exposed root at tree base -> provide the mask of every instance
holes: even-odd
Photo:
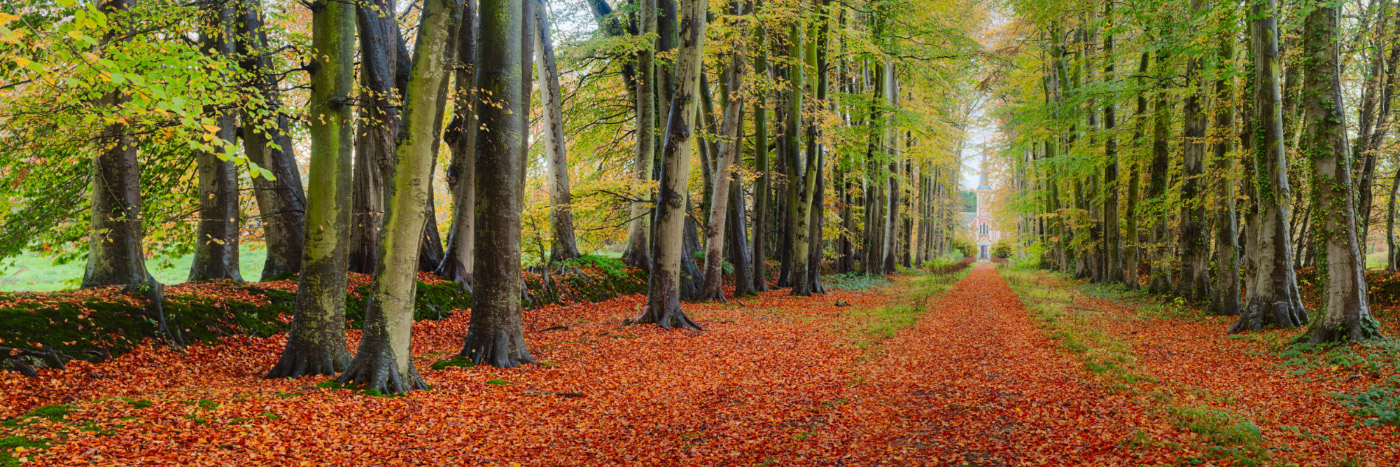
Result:
[[[330,347],[305,343],[290,343],[280,356],[278,361],[266,375],[266,379],[285,378],[296,378],[306,376],[333,376],[343,371],[350,365],[351,357],[342,340],[337,337],[327,342],[333,342]],[[342,342],[337,346],[333,343],[337,340]]]
[[[1288,301],[1278,301],[1273,299],[1252,297],[1245,306],[1239,318],[1228,330],[1227,334],[1258,331],[1270,328],[1294,328],[1308,324],[1308,317],[1300,304],[1295,304]]]
[[[467,358],[477,365],[487,365],[499,368],[513,368],[528,364],[536,363],[523,341],[523,336],[518,333],[512,336],[507,332],[487,332],[469,331],[464,340],[464,344],[458,356]]]
[[[336,381],[343,385],[360,387],[367,390],[376,390],[385,394],[397,394],[410,392],[416,390],[426,390],[430,388],[410,362],[408,374],[400,372],[392,351],[387,350],[377,351],[370,349],[362,349],[346,370]]]

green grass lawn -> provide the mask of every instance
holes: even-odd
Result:
[[[42,292],[78,288],[86,264],[82,260],[62,265],[55,265],[53,259],[37,253],[30,252],[23,255],[7,259],[0,263],[0,291],[8,292],[27,291]],[[175,284],[185,282],[193,260],[193,254],[173,260],[148,260],[149,271],[161,282],[167,284]],[[253,246],[245,245],[240,250],[240,270],[244,279],[254,281],[259,279],[267,251],[260,245]]]

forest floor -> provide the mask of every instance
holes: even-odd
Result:
[[[706,331],[673,332],[621,323],[639,312],[645,297],[627,296],[596,304],[547,307],[526,312],[526,338],[539,365],[507,370],[436,365],[457,352],[469,314],[414,325],[415,359],[432,390],[392,398],[336,386],[330,378],[262,380],[286,340],[285,334],[266,338],[240,337],[178,351],[149,345],[103,364],[71,362],[67,370],[44,370],[38,379],[0,373],[0,429],[0,465],[600,465],[623,464],[670,465],[1393,465],[1400,456],[1400,434],[1393,425],[1370,426],[1340,394],[1362,394],[1393,375],[1392,368],[1334,365],[1335,354],[1287,348],[1285,331],[1226,338],[1224,318],[1206,318],[1138,296],[1039,273],[1001,270],[982,264],[967,274],[899,276],[891,286],[801,298],[780,290],[724,303],[688,304],[686,310]],[[349,332],[352,351],[360,336]]]

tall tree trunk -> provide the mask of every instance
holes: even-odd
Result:
[[[563,126],[562,97],[560,90],[560,79],[555,56],[551,30],[542,0],[536,0],[537,30],[537,47],[539,74],[545,82],[540,91],[545,123],[544,141],[547,154],[547,181],[551,210],[551,224],[553,237],[550,258],[553,262],[570,260],[580,256],[575,237],[565,135]]]
[[[896,251],[895,243],[899,210],[898,160],[899,156],[897,145],[898,132],[895,128],[894,116],[890,115],[885,123],[884,144],[889,166],[886,178],[887,184],[886,193],[888,200],[884,217],[884,231],[882,243],[883,258],[882,273],[889,274],[896,272]],[[893,109],[899,106],[898,96],[899,92],[897,76],[892,60],[886,58],[884,65],[885,97],[888,106]]]
[[[1168,240],[1167,218],[1168,209],[1163,200],[1166,194],[1169,165],[1169,128],[1173,107],[1168,101],[1165,81],[1159,81],[1154,99],[1154,111],[1152,159],[1150,167],[1147,197],[1154,205],[1155,209],[1151,214],[1150,274],[1148,288],[1151,293],[1163,294],[1172,292],[1171,273],[1171,260],[1167,246]],[[1162,77],[1169,73],[1169,58],[1166,51],[1159,51],[1157,59],[1158,76]]]
[[[655,323],[666,329],[677,328],[699,329],[698,325],[685,315],[680,306],[680,270],[682,259],[686,198],[686,181],[690,156],[694,148],[693,129],[698,101],[697,95],[705,36],[706,23],[705,18],[706,0],[683,0],[684,16],[680,28],[681,45],[675,65],[677,86],[673,91],[662,154],[663,168],[655,223],[657,231],[652,253],[653,263],[649,280],[648,302],[644,313],[635,320],[639,323]]]
[[[395,148],[401,122],[399,107],[403,96],[398,77],[400,31],[395,18],[394,0],[373,0],[357,7],[361,56],[361,83],[364,93],[356,135],[354,174],[352,193],[353,207],[351,220],[349,270],[354,272],[373,275],[387,198],[387,186],[394,169]]]
[[[424,214],[432,187],[434,148],[438,143],[443,95],[441,88],[448,79],[453,55],[443,52],[457,45],[452,39],[454,26],[461,23],[461,2],[457,0],[426,0],[424,4],[409,86],[404,96],[402,132],[398,142],[383,231],[375,267],[376,275],[370,287],[364,318],[364,330],[356,356],[339,380],[343,384],[358,384],[388,393],[399,393],[428,388],[414,366],[411,344],[419,255],[422,251],[422,234],[427,218]]]
[[[1184,131],[1181,194],[1181,220],[1179,244],[1180,268],[1180,295],[1189,301],[1202,303],[1212,296],[1209,266],[1210,245],[1206,233],[1207,221],[1202,187],[1203,182],[1206,145],[1207,116],[1202,102],[1205,88],[1201,70],[1205,60],[1198,54],[1188,58],[1186,75],[1187,93],[1184,104]],[[1199,17],[1204,15],[1205,8],[1204,0],[1192,0],[1192,11]]]
[[[309,171],[311,192],[308,197],[303,266],[298,282],[296,309],[287,343],[278,361],[268,373],[267,378],[298,377],[308,375],[334,375],[348,367],[350,357],[345,340],[345,318],[351,203],[352,118],[351,111],[355,49],[355,7],[347,3],[321,0],[311,5],[313,62],[309,105],[311,150]]]
[[[241,115],[244,151],[250,161],[267,172],[271,177],[260,174],[251,178],[260,216],[267,252],[261,276],[262,281],[301,272],[307,202],[291,138],[291,117],[281,110],[280,90],[273,74],[268,42],[264,29],[261,2],[254,0],[243,0],[236,25],[235,42],[241,68],[253,76],[259,105],[268,117],[257,117],[245,110]]]
[[[1216,315],[1232,316],[1240,314],[1240,267],[1236,208],[1235,179],[1231,149],[1232,132],[1234,128],[1234,77],[1222,73],[1216,80],[1215,113],[1216,133],[1213,137],[1216,175],[1217,179],[1216,200],[1216,273],[1215,290],[1210,309]],[[1219,37],[1218,55],[1219,67],[1223,69],[1233,63],[1235,56],[1234,36],[1230,34]],[[1232,29],[1236,23],[1235,9],[1229,6],[1219,24]]]
[[[770,160],[767,109],[768,92],[759,92],[755,102],[754,119],[755,134],[752,143],[755,151],[754,163],[757,176],[754,186],[754,218],[752,244],[752,253],[754,264],[753,285],[755,292],[769,291],[767,275],[765,243],[768,223],[771,185]],[[758,26],[755,33],[760,36],[760,51],[754,68],[767,73],[770,80],[772,76],[767,57],[768,42],[766,29]]]
[[[523,3],[516,0],[480,0],[479,43],[493,46],[477,50],[476,90],[483,96],[494,96],[489,103],[484,98],[476,101],[475,110],[482,130],[476,137],[476,206],[477,224],[474,234],[475,251],[473,273],[476,281],[468,330],[460,355],[469,358],[476,363],[508,368],[534,362],[524,342],[521,311],[521,215],[523,200],[518,186],[524,169],[520,155],[527,133],[520,116],[523,107],[522,76],[526,67],[522,60],[522,48],[525,19]]]
[[[453,116],[444,139],[453,155],[446,176],[453,201],[453,215],[445,252],[436,272],[439,277],[460,284],[466,293],[471,293],[471,276],[474,254],[475,202],[475,147],[479,126],[474,107],[481,98],[475,90],[476,54],[478,28],[476,0],[465,0],[461,27],[458,33],[456,62],[454,79],[456,99]]]
[[[655,156],[655,124],[657,69],[654,59],[656,54],[652,47],[648,47],[639,54],[637,66],[636,121],[637,138],[633,176],[637,184],[650,186]],[[630,202],[629,236],[623,258],[624,262],[635,267],[649,269],[651,264],[650,245],[652,207],[648,205],[654,197],[654,190],[648,190],[636,196],[642,199]],[[641,32],[644,37],[649,37],[657,31],[657,0],[639,0],[641,4]]]
[[[1253,283],[1249,285],[1249,297],[1238,321],[1229,328],[1229,333],[1260,330],[1266,327],[1297,327],[1307,323],[1308,319],[1298,294],[1295,273],[1292,267],[1292,248],[1290,242],[1290,193],[1284,147],[1279,84],[1279,58],[1277,40],[1277,8],[1274,0],[1262,0],[1251,5],[1250,20],[1254,75],[1253,89],[1254,113],[1252,124],[1255,131],[1253,150],[1257,175],[1254,180],[1259,213],[1258,218],[1254,264],[1256,270]]]
[[[1104,219],[1105,281],[1112,283],[1125,283],[1119,209],[1119,191],[1118,146],[1115,134],[1116,120],[1116,102],[1110,100],[1104,105],[1105,155],[1107,162],[1104,169],[1104,183],[1105,193],[1103,215]],[[1105,59],[1104,82],[1112,82],[1116,79],[1114,63],[1118,60],[1114,55],[1114,37],[1112,33],[1115,20],[1112,0],[1107,0],[1105,4],[1104,17],[1108,23],[1104,29],[1109,32],[1104,36],[1104,51]]]
[[[239,262],[240,208],[237,171],[233,159],[221,160],[218,154],[211,152],[200,152],[197,156],[199,187],[199,221],[196,236],[194,257],[189,275],[190,281],[227,280],[242,281]],[[201,49],[227,58],[234,54],[233,34],[234,11],[231,2],[204,6],[204,20],[201,31]],[[236,144],[236,113],[218,109],[214,106],[205,106],[205,113],[214,117],[218,125],[217,138],[231,148]]]
[[[705,279],[701,294],[702,299],[723,301],[722,282],[722,257],[725,240],[726,223],[730,206],[731,184],[737,185],[742,180],[735,180],[734,161],[738,158],[742,143],[741,135],[744,101],[741,95],[747,66],[745,60],[746,28],[742,18],[736,26],[734,49],[729,53],[729,63],[724,72],[724,88],[729,91],[724,93],[724,109],[715,175],[715,184],[706,233]],[[745,15],[744,0],[736,0],[733,9],[735,15]],[[743,237],[735,237],[731,241],[743,242]]]
[[[1367,340],[1380,336],[1379,324],[1370,316],[1364,268],[1364,259],[1361,254],[1352,184],[1339,64],[1340,12],[1335,4],[1313,1],[1314,8],[1305,20],[1304,49],[1307,59],[1303,97],[1307,121],[1305,139],[1314,172],[1313,196],[1321,208],[1318,212],[1320,232],[1318,241],[1324,245],[1327,282],[1324,317],[1314,321],[1302,339],[1314,345],[1334,342]]]

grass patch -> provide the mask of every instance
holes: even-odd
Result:
[[[1251,420],[1224,410],[1178,404],[1171,393],[1141,385],[1155,380],[1136,364],[1137,358],[1130,345],[1099,326],[1110,318],[1098,307],[1079,305],[1081,297],[1137,301],[1142,293],[1108,286],[1071,287],[1054,284],[1049,273],[1023,270],[1003,270],[1002,274],[1034,319],[1061,348],[1078,358],[1089,372],[1106,381],[1111,389],[1149,396],[1154,402],[1148,409],[1168,419],[1178,428],[1200,434],[1203,455],[1181,458],[1182,465],[1213,465],[1225,461],[1231,465],[1260,465],[1268,461],[1268,447],[1259,427]],[[1162,302],[1161,308],[1140,308],[1135,316],[1141,319],[1171,317],[1191,310],[1183,303]],[[1148,434],[1138,431],[1120,443],[1130,446],[1145,447],[1158,444]],[[1214,394],[1183,388],[1201,398],[1214,399]]]
[[[931,297],[945,293],[968,273],[967,268],[948,274],[926,275],[917,276],[909,282],[909,293],[902,294],[898,302],[875,308],[856,308],[845,315],[856,322],[852,343],[862,349],[869,349],[915,324],[924,312]]]
[[[52,442],[45,439],[32,439],[20,436],[13,436],[9,437],[0,438],[0,467],[18,467],[28,461],[28,457],[34,452],[48,448]]]
[[[1261,465],[1268,457],[1266,444],[1259,427],[1249,420],[1223,410],[1197,407],[1170,406],[1166,410],[1173,416],[1175,426],[1201,435],[1208,445],[1205,453],[1208,459],[1189,457],[1185,460],[1191,464],[1203,463],[1207,460],[1228,460],[1235,465]]]
[[[450,367],[456,367],[467,368],[474,367],[475,363],[469,358],[461,356],[435,361],[429,367],[434,370],[443,370]]]

